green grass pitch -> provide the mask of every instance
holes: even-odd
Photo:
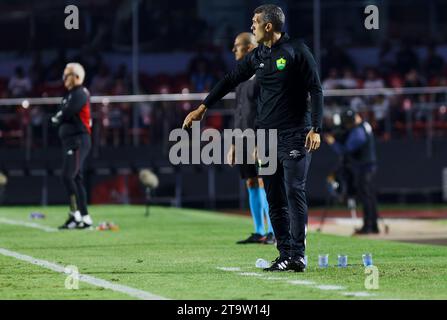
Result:
[[[266,274],[255,267],[256,258],[274,259],[278,253],[272,245],[238,245],[234,243],[252,232],[252,224],[250,218],[197,210],[157,207],[153,207],[149,217],[144,217],[144,206],[91,206],[91,212],[96,224],[102,221],[112,221],[119,225],[120,231],[77,231],[48,232],[27,227],[0,223],[0,248],[5,249],[63,265],[76,265],[81,273],[142,290],[170,299],[404,299],[447,299],[447,247],[422,245],[343,237],[309,233],[307,241],[309,266],[305,273],[282,273]],[[66,276],[44,268],[0,254],[0,299],[134,299],[128,295],[80,282],[79,290],[67,290],[64,285]],[[56,227],[66,219],[66,207],[2,207],[0,211],[0,218],[30,222],[29,215],[33,210],[47,214],[47,219],[31,221],[47,226]],[[365,290],[365,270],[361,263],[361,254],[370,251],[379,272],[379,290]],[[338,253],[348,254],[350,267],[343,269],[336,268],[336,257]],[[330,266],[326,269],[317,268],[318,253],[328,253]],[[365,297],[345,296],[346,292],[366,292],[373,295]],[[217,267],[239,267],[241,271],[223,271]],[[324,290],[320,286],[338,286],[340,290]],[[291,284],[290,280],[301,280],[306,282]]]

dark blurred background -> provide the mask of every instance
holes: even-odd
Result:
[[[0,169],[8,178],[8,183],[0,198],[4,204],[61,203],[66,199],[57,174],[60,165],[59,144],[55,129],[49,125],[48,119],[57,109],[57,103],[24,105],[8,98],[41,97],[60,97],[64,91],[61,80],[62,71],[67,62],[76,61],[83,64],[87,71],[86,85],[94,96],[140,94],[205,93],[235,64],[231,50],[234,38],[239,33],[250,29],[253,9],[266,1],[245,0],[139,1],[106,0],[50,1],[0,0]],[[443,182],[442,172],[447,160],[447,0],[343,0],[315,0],[291,1],[269,1],[280,5],[286,13],[286,31],[293,37],[304,39],[319,61],[324,89],[330,93],[325,100],[325,126],[330,129],[333,115],[348,107],[356,109],[373,125],[378,141],[379,167],[378,180],[380,201],[394,203],[438,203],[447,200],[447,176]],[[94,146],[87,172],[90,200],[94,203],[141,203],[145,197],[137,176],[139,168],[150,168],[159,175],[161,185],[155,192],[154,202],[212,208],[245,206],[245,189],[235,170],[225,166],[172,166],[168,160],[168,135],[171,130],[180,126],[185,115],[200,102],[196,100],[175,101],[159,101],[109,103],[105,100],[92,105],[94,120]],[[310,205],[323,204],[326,194],[325,178],[337,164],[337,158],[325,145],[314,157],[309,184]],[[207,117],[204,126],[220,129],[232,127],[232,99],[220,103]],[[377,5],[380,13],[380,30],[366,30],[364,25],[366,5]],[[79,9],[79,30],[66,30],[64,26],[66,5],[76,5]],[[377,91],[366,96],[351,89],[372,89]],[[413,88],[413,90],[399,92],[399,88]],[[395,90],[380,91],[383,87]]]

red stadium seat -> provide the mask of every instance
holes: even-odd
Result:
[[[205,129],[206,127],[213,128],[219,130],[219,131],[223,129],[223,116],[219,113],[214,113],[206,118]]]
[[[398,74],[394,73],[395,74],[391,74],[388,78],[387,81],[393,89],[394,88],[401,88],[403,85],[403,81],[402,77]]]

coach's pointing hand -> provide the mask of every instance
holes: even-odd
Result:
[[[194,121],[198,120],[198,121],[202,120],[206,111],[206,106],[202,104],[196,109],[190,112],[186,117],[183,123],[182,127],[183,129],[188,128],[190,128],[192,125],[192,121]]]
[[[312,130],[310,130],[306,137],[306,141],[305,146],[308,150],[310,152],[317,150],[319,147],[321,142],[319,133],[316,133]]]

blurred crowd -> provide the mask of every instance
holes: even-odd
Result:
[[[92,95],[123,95],[138,92],[143,94],[152,93],[206,93],[228,70],[221,48],[208,49],[198,50],[189,62],[186,72],[172,76],[165,74],[151,74],[142,69],[138,76],[138,88],[133,88],[130,72],[124,64],[112,69],[96,51],[83,52],[69,58],[62,49],[50,63],[44,64],[39,53],[33,55],[30,67],[26,69],[18,65],[9,78],[0,78],[0,97],[61,96],[64,92],[61,79],[62,71],[67,61],[78,61],[86,67],[87,75],[85,83]],[[322,58],[322,83],[324,90],[339,89],[372,89],[433,86],[447,86],[447,65],[442,56],[438,54],[435,45],[428,45],[422,59],[409,44],[405,43],[397,48],[385,43],[380,50],[378,65],[359,68],[346,51],[338,47],[328,48]],[[325,97],[325,126],[331,129],[333,116],[348,107],[354,108],[372,123],[379,137],[383,139],[401,135],[425,136],[428,122],[434,130],[434,134],[447,132],[447,92],[439,94],[413,94],[393,95],[384,93],[367,95],[329,96]],[[136,135],[141,143],[150,143],[165,136],[169,130],[178,127],[186,113],[193,107],[196,102],[148,102],[131,105],[131,103],[110,104],[106,103],[93,105],[93,115],[99,131],[97,137],[99,144],[117,146],[131,143]],[[51,127],[47,125],[48,117],[57,110],[55,106],[34,106],[29,109],[14,107],[0,109],[0,144],[24,144],[25,130],[30,130],[33,137],[32,144],[38,145],[52,143]],[[207,126],[223,129],[230,121],[217,113],[207,118]]]
[[[408,42],[403,42],[402,46],[395,48],[387,42],[380,48],[378,65],[365,67],[361,69],[356,67],[349,55],[340,48],[332,47],[322,59],[324,65],[322,86],[324,90],[349,89],[370,89],[432,87],[447,87],[447,64],[443,57],[437,53],[435,44],[429,44],[425,49],[425,54],[422,59]],[[397,95],[378,90],[375,94],[367,95],[356,95],[354,91],[350,96],[325,96],[326,129],[333,125],[333,116],[348,107],[360,112],[364,117],[372,123],[376,133],[381,139],[388,139],[392,136],[423,136],[427,134],[427,130],[433,130],[432,135],[441,135],[447,133],[447,92],[432,94],[403,94]]]
[[[65,91],[61,78],[63,69],[68,61],[78,61],[86,68],[85,86],[90,90],[91,95],[99,96],[108,95],[125,95],[137,92],[141,94],[174,93],[201,93],[208,92],[214,85],[228,70],[220,48],[209,51],[199,50],[190,60],[185,72],[181,74],[171,75],[161,73],[152,75],[142,69],[138,75],[138,88],[134,88],[131,75],[126,65],[122,64],[113,70],[103,59],[100,54],[83,52],[68,58],[64,50],[59,51],[55,59],[47,64],[43,64],[40,53],[34,54],[29,68],[18,65],[9,79],[0,77],[0,98],[45,97],[62,96]],[[133,135],[137,135],[143,143],[148,143],[161,136],[167,130],[177,127],[185,115],[192,107],[191,103],[176,103],[148,102],[133,105],[129,103],[107,103],[92,105],[92,111],[95,122],[100,127],[98,137],[100,145],[112,145],[117,146],[131,143]],[[34,106],[28,109],[20,106],[0,107],[0,144],[9,144],[16,145],[25,143],[25,132],[29,126],[34,138],[33,143],[42,144],[45,136],[48,141],[44,143],[56,143],[58,139],[52,139],[55,135],[50,132],[55,129],[48,125],[48,119],[55,111],[58,106]]]

